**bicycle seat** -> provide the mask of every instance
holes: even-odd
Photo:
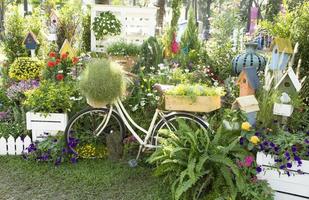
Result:
[[[165,93],[166,91],[171,89],[175,87],[176,86],[170,85],[168,85],[160,84],[157,83],[153,85],[153,89],[159,92],[160,95],[161,93],[161,95]]]

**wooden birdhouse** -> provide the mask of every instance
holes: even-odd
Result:
[[[62,55],[66,53],[67,55],[68,53],[68,57],[72,59],[73,57],[77,57],[76,56],[75,50],[72,47],[67,39],[66,38],[59,52],[60,55]]]
[[[31,57],[34,57],[35,55],[35,49],[38,47],[39,43],[39,42],[36,37],[34,33],[30,31],[26,36],[23,42],[27,49],[29,49],[31,52]]]
[[[23,42],[25,44],[26,48],[30,50],[34,50],[38,47],[39,43],[39,42],[33,32],[30,31],[25,38]]]
[[[240,96],[243,96],[254,95],[259,85],[259,79],[257,75],[257,71],[255,67],[245,67],[240,74],[238,79],[237,82],[240,88]]]
[[[257,111],[259,111],[259,107],[258,102],[254,95],[248,95],[250,96],[245,96],[236,98],[236,99],[232,106],[232,109],[239,109],[245,112],[246,113],[248,122],[252,125],[254,125],[256,122]]]
[[[283,70],[287,67],[290,57],[293,53],[294,52],[291,41],[287,39],[279,38],[275,38],[272,43],[271,46],[272,54],[270,63],[269,68],[273,70]]]
[[[57,26],[58,24],[59,18],[55,10],[52,10],[50,16],[50,21],[51,25]]]
[[[279,90],[279,91],[288,93],[290,95],[299,92],[301,89],[301,83],[294,72],[292,68],[289,68],[283,76],[275,86],[275,89]]]

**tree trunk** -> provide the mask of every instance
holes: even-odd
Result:
[[[204,39],[207,40],[209,39],[210,35],[210,23],[209,19],[211,15],[211,8],[212,0],[207,0],[206,11],[206,15],[204,29]]]
[[[163,26],[163,22],[165,13],[165,0],[157,0],[157,5],[156,5],[159,9],[158,8],[156,20],[157,24],[156,34],[162,33]]]
[[[249,0],[248,8],[247,19],[247,32],[249,32],[251,23],[251,9],[253,2],[253,0]]]
[[[108,5],[110,3],[109,0],[95,0],[95,4],[103,4]]]

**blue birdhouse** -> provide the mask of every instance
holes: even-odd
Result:
[[[39,43],[36,37],[33,32],[30,31],[27,35],[26,38],[25,38],[23,43],[25,44],[26,48],[30,50],[34,50],[38,47]]]
[[[290,57],[293,53],[293,50],[292,45],[290,40],[281,38],[275,38],[272,43],[271,46],[272,51],[272,55],[269,67],[272,70],[285,70],[288,64]]]

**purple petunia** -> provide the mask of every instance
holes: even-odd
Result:
[[[292,167],[292,163],[287,163],[287,166],[286,164],[287,168],[291,168]]]
[[[286,165],[281,165],[279,168],[283,170],[284,169],[286,168]]]
[[[294,147],[293,145],[291,149],[293,153],[296,153],[297,149],[295,146]]]
[[[10,100],[14,100],[17,101],[21,100],[24,96],[24,92],[37,88],[39,86],[39,82],[35,80],[31,80],[27,81],[21,81],[17,83],[13,83],[7,90],[7,95]]]
[[[270,142],[270,147],[275,148],[275,144],[272,142]]]
[[[77,158],[76,157],[72,157],[70,160],[72,164],[73,162],[73,164],[77,163]]]
[[[262,172],[262,168],[259,166],[257,167],[256,168],[256,172],[258,173]]]
[[[301,161],[300,157],[296,155],[294,155],[294,160],[297,161]]]
[[[286,150],[285,154],[284,154],[286,158],[289,158],[290,157],[290,153],[287,151]]]
[[[244,143],[244,138],[242,136],[239,141],[240,145],[243,145]]]
[[[305,139],[304,142],[307,144],[309,144],[309,139]]]
[[[261,133],[260,132],[256,132],[255,135],[256,136],[260,137],[261,135]]]
[[[268,141],[264,141],[263,144],[264,146],[268,146],[269,144],[269,142]]]

